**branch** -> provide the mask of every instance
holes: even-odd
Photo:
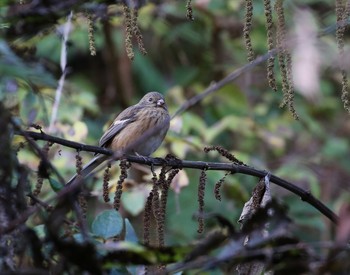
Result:
[[[217,82],[213,82],[209,87],[199,94],[191,98],[185,102],[179,108],[172,117],[173,118],[177,116],[186,110],[195,105],[205,98],[207,96],[217,91],[221,88],[233,81],[246,72],[250,71],[253,68],[262,63],[266,61],[271,57],[273,57],[277,54],[279,49],[275,48],[265,54],[258,57],[251,62],[237,69],[219,81]],[[333,33],[336,31],[337,24],[332,24],[319,32],[317,37],[320,38],[328,34]],[[344,27],[350,25],[350,19],[348,20],[342,20],[339,24]],[[294,41],[291,39],[285,43],[289,44]]]
[[[10,122],[14,128],[16,134],[19,135],[23,136],[27,141],[29,143],[35,154],[39,156],[41,160],[45,162],[45,163],[56,175],[61,184],[64,184],[65,182],[64,178],[63,178],[57,170],[48,159],[36,143],[31,139],[32,137],[29,132],[22,130],[20,127],[12,117],[10,121]]]
[[[266,171],[258,170],[251,167],[230,163],[208,162],[198,161],[180,160],[177,159],[173,160],[166,160],[166,161],[166,165],[173,168],[188,168],[201,170],[206,169],[206,170],[229,171],[236,173],[244,174],[260,178],[264,177],[269,173]],[[338,223],[338,218],[336,214],[320,201],[313,196],[310,191],[307,191],[285,180],[271,174],[269,181],[299,196],[304,201],[310,204],[334,223]],[[58,144],[81,151],[87,151],[107,155],[112,157],[115,153],[113,151],[101,147],[93,146],[71,141],[46,134],[42,132],[22,131],[24,132],[15,132],[18,135],[29,137],[35,140],[43,140]],[[165,160],[160,158],[155,158],[140,156],[130,156],[125,157],[130,162],[153,166],[161,166],[164,164]]]
[[[62,43],[60,60],[60,64],[62,72],[62,74],[59,80],[57,89],[56,90],[54,103],[52,109],[51,119],[49,127],[49,132],[52,132],[55,123],[57,118],[58,110],[61,98],[66,75],[67,73],[67,45],[70,31],[71,27],[71,22],[73,14],[72,10],[67,18],[67,22],[62,26]]]
[[[217,91],[237,78],[244,73],[249,71],[253,68],[262,63],[271,57],[275,56],[278,50],[274,49],[269,52],[263,55],[258,57],[251,62],[243,66],[232,72],[218,82],[215,82],[212,84],[205,90],[201,93],[193,97],[188,100],[176,111],[172,117],[173,118],[198,103],[206,97],[212,93]]]

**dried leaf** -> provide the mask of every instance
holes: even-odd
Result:
[[[310,11],[303,9],[304,10],[298,9],[294,15],[295,29],[295,33],[296,43],[293,49],[293,80],[297,91],[308,99],[316,102],[320,96],[320,75],[321,55],[317,45],[318,41],[317,34],[317,27],[314,19]]]

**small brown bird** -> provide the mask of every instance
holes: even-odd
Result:
[[[104,133],[99,142],[99,146],[104,147],[123,154],[128,154],[148,156],[158,149],[162,142],[169,128],[170,122],[170,118],[164,98],[159,92],[149,92],[135,105],[129,107],[123,111],[118,115],[105,133]],[[89,174],[99,165],[110,157],[99,154],[87,164],[83,168],[80,174],[83,178]],[[71,184],[78,175],[74,175],[68,182],[67,184]]]

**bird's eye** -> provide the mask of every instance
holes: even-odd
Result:
[[[148,101],[151,102],[153,101],[153,98],[149,98]]]

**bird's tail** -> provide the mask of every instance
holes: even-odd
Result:
[[[83,167],[80,173],[80,176],[83,178],[87,177],[94,169],[107,159],[108,159],[108,156],[104,155],[99,155],[94,158],[88,163]],[[73,183],[77,177],[79,175],[75,174],[66,184],[67,185],[69,185]]]

